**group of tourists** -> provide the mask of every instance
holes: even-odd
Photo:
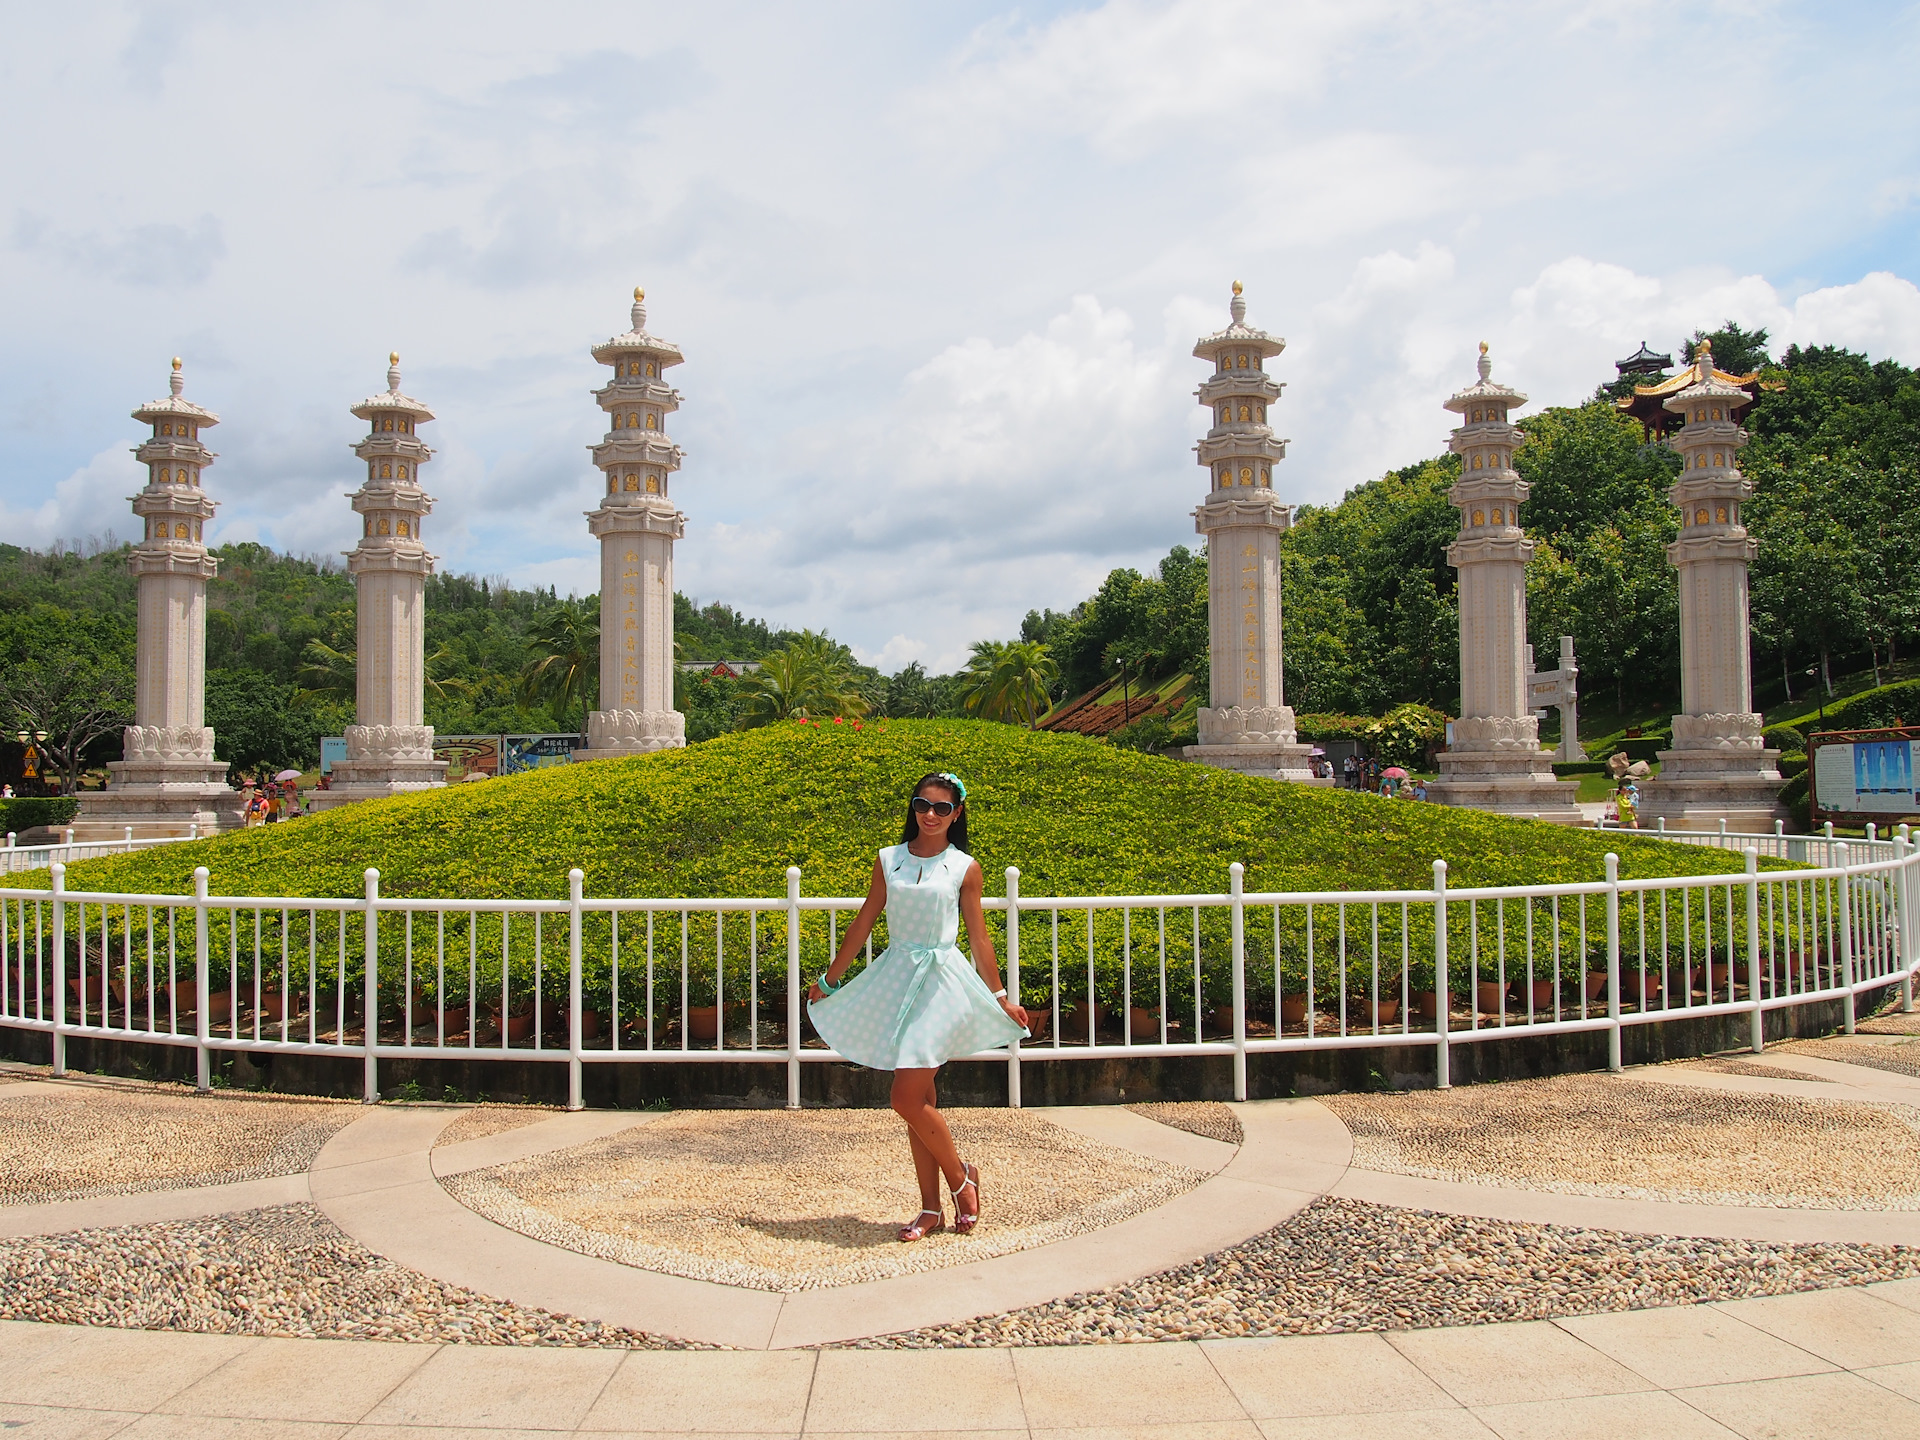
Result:
[[[244,774],[239,777],[240,787],[245,795],[244,824],[250,828],[281,822],[307,813],[307,808],[299,792],[296,778],[270,778],[263,773],[257,780]]]
[[[1338,788],[1364,792],[1391,799],[1428,800],[1426,780],[1406,775],[1406,771],[1397,766],[1383,767],[1377,757],[1365,754],[1349,754],[1342,762],[1337,778]]]

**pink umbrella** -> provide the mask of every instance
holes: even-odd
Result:
[[[285,769],[274,776],[275,782],[281,782],[300,779],[302,772],[292,769]]]
[[[1385,769],[1381,772],[1384,778],[1393,778],[1402,779],[1407,778],[1408,773],[1403,767],[1393,766]]]

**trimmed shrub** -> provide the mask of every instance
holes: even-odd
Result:
[[[78,797],[28,797],[0,800],[0,834],[7,832],[23,832],[41,826],[62,826],[70,822],[78,812],[80,802]]]

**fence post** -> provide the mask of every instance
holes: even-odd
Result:
[[[1849,871],[1849,846],[1844,842],[1836,842],[1832,848],[1837,856],[1837,867],[1841,870],[1839,922],[1842,970],[1842,982],[1845,988],[1843,999],[1843,1031],[1848,1035],[1856,1032],[1856,1010],[1854,990],[1854,960],[1853,953],[1851,887]]]
[[[801,1108],[800,1041],[801,1037],[801,977],[800,912],[799,908],[801,871],[796,865],[786,869],[787,893],[786,925],[787,933],[787,1108],[793,1110]]]
[[[66,1075],[66,1058],[65,1031],[67,986],[65,956],[65,864],[53,861],[50,865],[52,896],[54,1011],[54,1028],[51,1042],[53,1075],[57,1077]]]
[[[1759,855],[1757,847],[1749,846],[1745,849],[1747,904],[1748,985],[1751,1006],[1750,1029],[1750,1048],[1754,1054],[1764,1051],[1764,1012],[1762,1006],[1760,962],[1758,886],[1757,872]]]
[[[1666,831],[1666,817],[1664,815],[1656,817],[1656,830],[1663,835]]]
[[[584,872],[578,867],[569,870],[569,1086],[568,1109],[574,1111],[583,1110],[582,1023],[582,913]]]
[[[1234,1007],[1233,1038],[1234,1051],[1233,1068],[1234,1099],[1243,1102],[1248,1098],[1246,1037],[1246,1017],[1244,959],[1244,912],[1243,889],[1244,867],[1240,861],[1230,864],[1231,922],[1231,975]]]
[[[1447,883],[1448,865],[1444,860],[1436,859],[1432,864],[1434,878],[1436,1041],[1436,1085],[1438,1089],[1450,1089],[1450,988],[1448,974]]]
[[[365,951],[363,1017],[363,1048],[364,1060],[363,1101],[369,1105],[379,1100],[376,1045],[378,1037],[378,901],[379,871],[370,867],[364,871],[365,895]],[[503,1015],[500,1023],[504,1031],[506,1019]]]
[[[210,1018],[208,1013],[210,1001],[209,948],[209,872],[207,867],[201,866],[194,869],[195,927],[195,945],[196,1089],[205,1094],[211,1090]]]
[[[1609,1023],[1609,1071],[1619,1074],[1623,1068],[1622,1029],[1620,1015],[1620,959],[1618,855],[1609,851],[1604,858],[1606,879],[1609,888],[1607,896],[1607,999]]]
[[[1896,868],[1897,882],[1894,889],[1899,940],[1899,957],[1902,970],[1901,1009],[1903,1013],[1911,1013],[1913,1006],[1913,975],[1914,947],[1910,924],[1910,892],[1913,882],[1913,862],[1914,850],[1908,826],[1903,824],[1898,829],[1895,842],[1899,864]]]
[[[1007,908],[1007,945],[1005,982],[1011,1002],[1016,1006],[1020,1005],[1019,904],[1019,869],[1009,866],[1005,871]],[[1009,1044],[1008,1077],[1008,1102],[1010,1108],[1023,1108],[1020,1037],[1016,1035]]]

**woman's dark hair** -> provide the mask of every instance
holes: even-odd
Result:
[[[910,843],[919,836],[919,821],[913,810],[912,799],[928,786],[935,786],[945,790],[960,807],[956,812],[947,833],[949,842],[964,853],[971,853],[968,847],[967,810],[955,784],[937,772],[926,775],[915,784],[909,798],[901,843]]]

